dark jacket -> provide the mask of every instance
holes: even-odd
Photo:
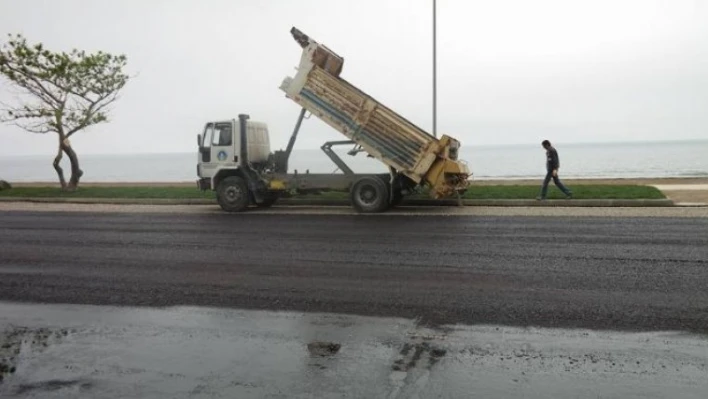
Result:
[[[558,153],[554,147],[550,147],[546,152],[547,156],[547,161],[546,166],[548,171],[551,171],[555,169],[559,169],[560,166]]]

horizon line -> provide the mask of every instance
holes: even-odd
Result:
[[[607,144],[611,145],[642,144],[670,144],[700,142],[708,142],[708,138],[701,139],[698,138],[694,139],[653,140],[613,141],[581,142],[572,142],[556,141],[550,140],[553,145],[569,145],[573,146],[584,145],[600,145]],[[105,153],[89,152],[76,154],[80,156],[116,156],[139,155],[156,155],[179,154],[190,154],[193,152],[183,151],[170,151],[168,152],[125,152]],[[462,148],[499,147],[532,146],[538,144],[527,142],[525,143],[491,144],[462,145]],[[48,155],[45,153],[32,153],[28,154],[0,154],[0,158],[42,156]],[[319,150],[319,147],[311,147],[307,148],[295,148],[294,151],[301,150]],[[195,155],[198,152],[194,151]]]

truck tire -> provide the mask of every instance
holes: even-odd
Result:
[[[279,197],[278,194],[267,194],[262,203],[258,204],[257,203],[257,207],[262,208],[268,208],[275,204]]]
[[[236,176],[231,176],[222,180],[219,184],[217,190],[217,201],[223,210],[229,212],[240,212],[246,210],[249,204],[249,195],[246,182],[240,177]]]
[[[403,195],[399,186],[395,181],[393,188],[390,179],[390,175],[386,174],[376,176],[386,185],[387,190],[389,205],[389,209],[398,206],[401,202],[403,198]]]
[[[389,205],[389,194],[387,185],[380,179],[376,177],[363,177],[355,182],[351,190],[350,195],[351,203],[356,211],[362,213],[377,213],[385,211]]]
[[[403,199],[403,195],[400,190],[395,190],[393,194],[393,198],[390,205],[392,207],[394,207],[399,206]]]

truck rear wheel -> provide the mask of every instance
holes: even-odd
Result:
[[[217,201],[223,210],[229,212],[240,212],[245,210],[249,204],[249,198],[247,184],[241,177],[235,176],[231,176],[222,180],[219,184],[217,190]]]
[[[374,177],[364,177],[355,182],[351,189],[350,198],[353,206],[357,212],[364,213],[376,213],[385,211],[389,205],[389,194],[387,185],[381,179]]]

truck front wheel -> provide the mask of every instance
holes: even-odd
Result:
[[[387,185],[382,180],[375,177],[364,177],[355,182],[351,189],[350,195],[352,204],[356,211],[362,213],[376,213],[385,211],[389,205],[389,194]]]
[[[249,204],[249,198],[247,184],[241,177],[235,176],[231,176],[222,180],[219,184],[217,190],[217,201],[223,210],[229,212],[240,212],[245,210]]]

